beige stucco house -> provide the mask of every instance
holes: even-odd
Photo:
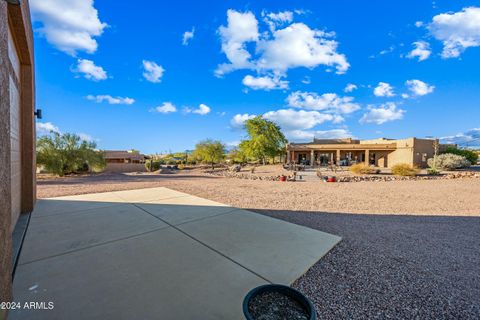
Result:
[[[350,138],[342,139],[314,139],[313,142],[305,143],[289,143],[286,148],[287,153],[286,158],[287,163],[305,164],[313,166],[328,165],[328,164],[347,165],[362,162],[367,162],[368,164],[380,167],[391,167],[396,164],[405,163],[422,167],[426,167],[428,159],[434,156],[436,143],[440,152],[446,145],[439,145],[438,140],[430,139],[421,139],[413,137],[405,139],[390,139],[382,138],[370,140],[358,140]]]

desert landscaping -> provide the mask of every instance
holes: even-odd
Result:
[[[474,177],[447,179],[401,181],[325,183],[320,180],[287,182],[225,177],[214,174],[208,168],[173,171],[169,173],[108,173],[63,177],[39,176],[37,193],[39,198],[164,186],[172,189],[234,206],[341,236],[342,241],[292,285],[311,298],[321,319],[364,318],[381,311],[383,317],[418,318],[474,318],[480,315],[478,300],[479,281],[476,272],[480,262],[475,250],[480,244],[480,178]],[[262,177],[288,173],[280,166],[256,167],[253,175],[250,169],[244,169],[244,174]]]

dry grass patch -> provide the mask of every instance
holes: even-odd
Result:
[[[364,163],[357,163],[359,164],[352,165],[349,169],[352,173],[360,175],[361,174],[375,174],[379,173],[379,170],[375,168],[369,166]]]
[[[402,164],[397,164],[393,166],[391,170],[392,172],[392,174],[400,176],[416,176],[419,172],[420,171],[417,167],[404,163],[400,163]]]

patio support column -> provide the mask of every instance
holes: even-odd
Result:
[[[310,163],[310,164],[313,168],[314,164],[314,150],[311,150]]]
[[[364,161],[366,165],[369,165],[369,150],[367,150],[369,149],[365,150],[365,161]]]
[[[340,163],[340,157],[341,157],[340,153],[340,149],[337,149],[336,152],[336,164],[339,165]]]
[[[334,161],[334,154],[332,151],[330,154],[330,164],[333,165]]]
[[[287,150],[287,157],[286,161],[288,165],[289,164],[291,163],[291,154],[290,150]]]

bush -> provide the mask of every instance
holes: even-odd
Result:
[[[50,135],[44,136],[37,139],[37,164],[43,167],[48,172],[62,176],[73,173],[89,171],[95,168],[95,171],[100,171],[104,169],[106,164],[103,152],[96,150],[96,143],[82,140],[80,136],[73,134],[60,134],[52,131]]]
[[[471,164],[476,164],[478,160],[479,155],[474,151],[470,150],[463,149],[459,149],[454,147],[447,147],[444,153],[445,154],[453,154],[465,157]]]
[[[471,164],[464,156],[448,153],[437,155],[435,163],[433,158],[428,159],[427,164],[428,162],[429,167],[434,168],[439,168],[445,170],[453,170],[462,168],[470,166]]]
[[[185,165],[183,164],[178,164],[178,169],[180,170],[184,170],[185,169]]]
[[[430,169],[427,169],[427,173],[430,175],[439,175],[440,173],[440,171],[436,169],[432,168],[428,168]]]
[[[380,172],[381,171],[377,169],[369,166],[364,163],[359,163],[351,166],[349,169],[352,173],[357,174],[375,174]]]
[[[151,160],[146,160],[145,164],[145,168],[150,172],[156,171],[160,169],[161,163],[160,161],[153,160],[149,159]]]
[[[402,164],[397,164],[395,165],[391,168],[392,174],[400,176],[415,176],[418,174],[419,170],[414,166],[408,165],[410,164],[400,163]]]

